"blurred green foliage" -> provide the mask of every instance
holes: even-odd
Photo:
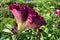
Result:
[[[60,9],[60,2],[58,2],[56,0],[35,0],[35,1],[23,1],[23,0],[0,0],[0,8],[1,8],[1,11],[0,11],[0,40],[60,40],[60,29],[57,28],[57,26],[56,26],[58,22],[60,22],[59,19],[54,15],[54,13],[56,9]],[[39,15],[43,16],[46,22],[47,22],[47,25],[45,27],[43,26],[41,28],[44,31],[41,33],[41,36],[39,37],[36,36],[36,32],[37,32],[37,30],[27,30],[21,33],[19,33],[19,35],[12,35],[11,33],[8,33],[8,30],[11,30],[11,28],[15,26],[15,24],[16,23],[15,20],[11,12],[10,12],[9,7],[12,3],[16,2],[17,4],[20,4],[23,5],[23,4],[26,4],[29,5],[31,8],[35,9],[35,10]],[[3,31],[4,29],[5,31]],[[9,15],[7,16],[7,15]],[[7,29],[9,29],[7,30]],[[6,30],[7,30],[7,31]]]

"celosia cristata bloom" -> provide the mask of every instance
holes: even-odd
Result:
[[[60,10],[57,9],[55,12],[55,15],[58,17],[60,17]]]
[[[35,10],[31,8],[27,5],[20,5],[13,3],[15,4],[10,5],[10,9],[16,20],[18,26],[18,30],[25,29],[36,29],[43,25],[46,25],[46,23],[43,17],[38,15],[37,11],[36,13]],[[23,26],[22,27],[22,25],[23,25]]]

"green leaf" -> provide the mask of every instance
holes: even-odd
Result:
[[[4,32],[10,33],[12,32],[8,29],[3,29]]]
[[[0,40],[4,40],[10,36],[11,35],[6,35],[2,37],[1,36]]]

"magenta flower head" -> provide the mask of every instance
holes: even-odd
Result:
[[[55,15],[58,17],[60,17],[60,10],[57,9],[55,12]]]
[[[36,29],[43,25],[46,25],[46,23],[43,17],[38,15],[37,11],[36,13],[35,10],[31,8],[27,5],[19,5],[15,3],[10,5],[10,9],[16,20],[18,26],[18,30],[25,29]],[[23,26],[22,27],[22,25],[23,25]]]

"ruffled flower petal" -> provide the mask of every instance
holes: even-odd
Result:
[[[42,16],[39,15],[39,16],[37,12],[35,12],[35,10],[33,8],[30,8],[28,5],[18,5],[14,3],[14,4],[13,4],[10,6],[10,9],[16,20],[18,27],[18,29],[21,28],[20,26],[23,24],[24,24],[24,28],[26,28],[26,29],[36,29],[39,28],[40,26],[42,26],[42,25],[46,25],[46,23],[44,19]],[[22,28],[23,28],[23,27]]]

